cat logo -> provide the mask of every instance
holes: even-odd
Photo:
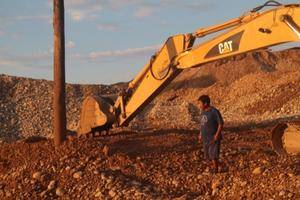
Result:
[[[225,39],[211,48],[205,56],[206,59],[209,58],[218,56],[223,55],[228,53],[232,53],[239,50],[240,42],[243,35],[244,31],[241,31]]]
[[[219,47],[219,52],[220,54],[229,53],[233,51],[232,45],[232,41],[228,41],[221,43],[217,46]]]

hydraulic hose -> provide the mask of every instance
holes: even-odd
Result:
[[[281,6],[282,4],[276,1],[272,0],[268,1],[264,4],[260,6],[256,7],[255,8],[250,11],[252,12],[256,12],[264,8],[265,7],[270,7]]]

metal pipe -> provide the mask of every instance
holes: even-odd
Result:
[[[282,15],[281,18],[281,20],[289,26],[289,28],[291,28],[294,33],[300,38],[300,29],[299,27],[294,21],[290,15]]]
[[[203,37],[209,34],[210,34],[226,29],[236,26],[240,24],[248,21],[259,15],[259,13],[253,12],[255,13],[251,13],[245,16],[242,16],[238,18],[233,19],[227,22],[217,25],[206,28],[201,28],[194,32],[193,35],[195,37]]]

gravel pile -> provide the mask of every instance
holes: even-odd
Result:
[[[202,94],[209,94],[212,99],[212,104],[221,110],[227,126],[235,126],[252,123],[258,123],[290,118],[299,119],[300,115],[300,54],[298,48],[284,51],[272,53],[267,51],[263,51],[245,54],[216,62],[207,64],[197,68],[185,70],[141,113],[130,123],[130,128],[137,130],[148,128],[185,129],[196,129],[199,122],[199,111],[196,99]],[[9,141],[35,135],[52,137],[52,81],[38,80],[0,75],[0,140]],[[127,83],[111,85],[85,85],[67,84],[66,88],[67,98],[67,128],[72,131],[77,129],[80,112],[81,104],[85,96],[92,94],[96,95],[117,94],[125,87]]]
[[[0,139],[7,141],[18,139],[31,136],[44,136],[51,137],[53,128],[52,125],[52,117],[53,111],[52,107],[53,89],[53,82],[44,80],[38,80],[26,78],[15,77],[4,75],[0,75]],[[88,95],[105,95],[118,94],[125,84],[105,85],[85,85],[67,84],[66,87],[67,125],[67,129],[72,130],[76,130],[80,112],[82,100]]]
[[[198,105],[197,98],[203,94],[208,94],[212,100],[212,104],[220,110],[225,120],[227,126],[237,126],[252,123],[256,124],[266,122],[289,119],[300,120],[300,51],[297,49],[286,50],[286,51],[273,53],[265,51],[246,54],[229,59],[205,65],[199,68],[189,69],[181,73],[165,90],[134,122],[135,127],[145,128],[145,126],[151,127],[182,128],[191,129],[196,128],[199,123],[198,113],[197,109]]]

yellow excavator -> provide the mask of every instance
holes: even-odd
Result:
[[[300,4],[290,4],[284,5],[274,1],[269,1],[262,5],[257,7],[245,14],[222,24],[217,25],[206,28],[201,28],[192,33],[180,34],[169,37],[160,49],[156,52],[133,80],[129,83],[128,88],[117,97],[113,98],[97,96],[89,96],[83,101],[79,125],[77,132],[78,135],[84,135],[101,131],[108,131],[113,127],[125,126],[147,105],[179,74],[186,68],[200,67],[204,64],[228,57],[289,42],[295,42],[300,41]],[[300,152],[300,126],[296,124],[283,123],[276,126],[273,131],[272,139],[275,150],[280,154],[285,153],[296,154]],[[218,34],[213,39],[209,39],[198,45],[194,46],[195,39],[205,37],[211,34]],[[265,9],[265,7],[273,7],[270,9]]]

